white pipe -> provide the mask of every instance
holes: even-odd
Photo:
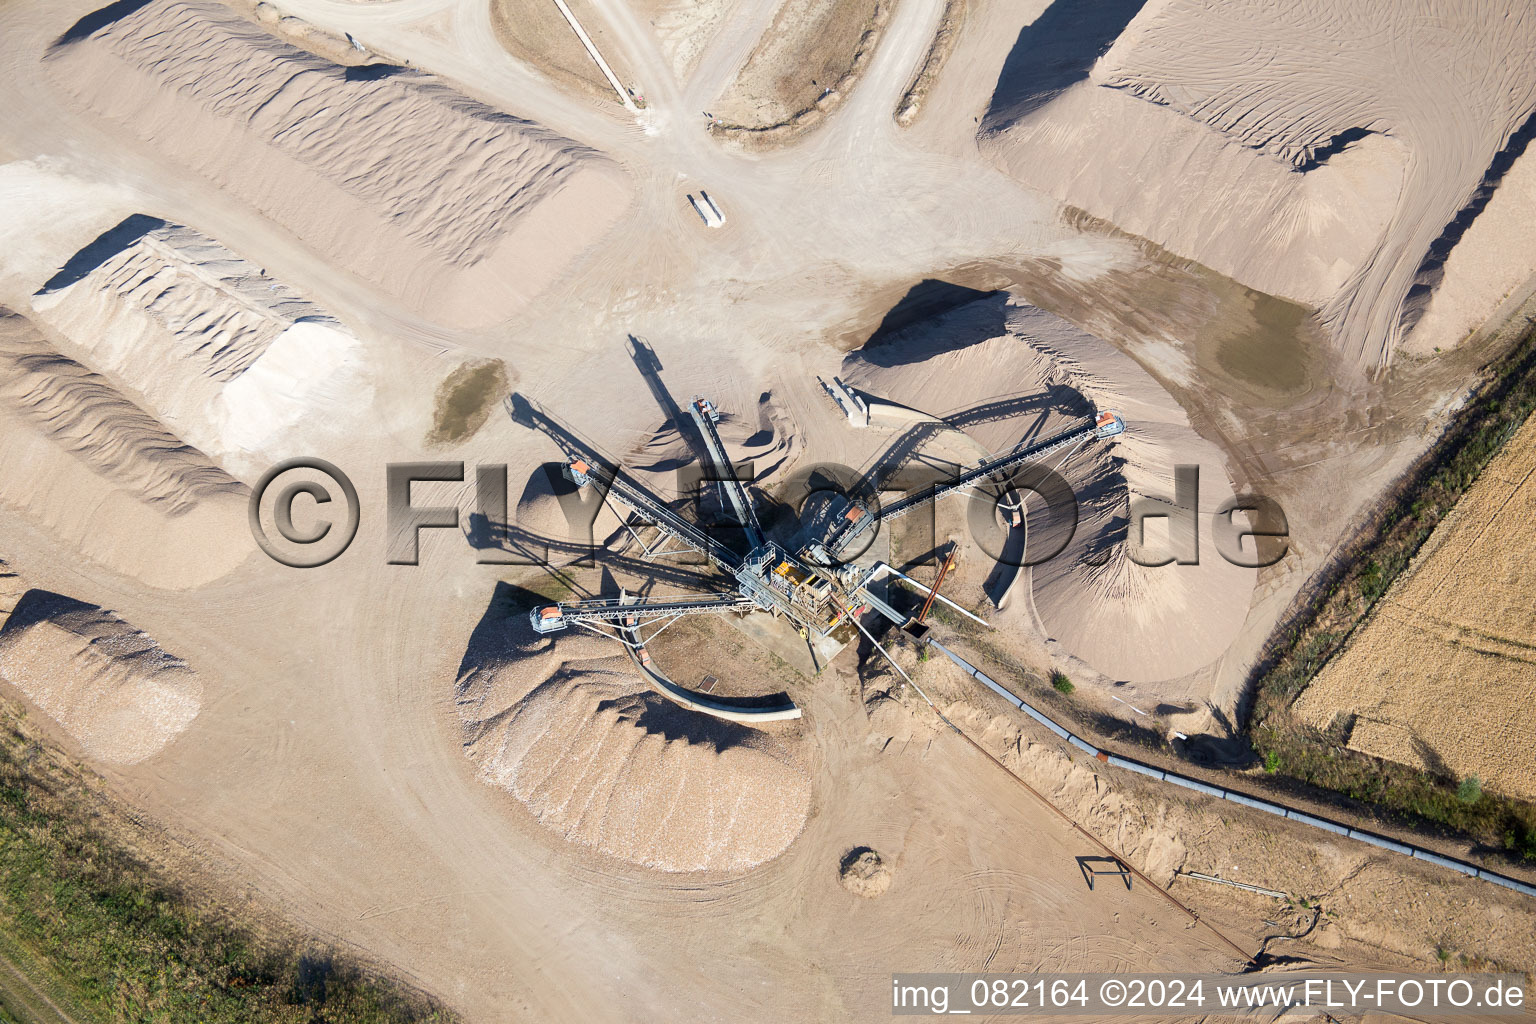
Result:
[[[888,571],[916,587],[925,594],[932,594],[935,598],[976,622],[991,629],[991,624],[968,611],[952,601],[885,563],[880,563]]]
[[[666,619],[660,627],[656,628],[650,636],[642,641],[642,646],[651,642],[667,627],[682,618],[683,613],[679,612]],[[634,627],[635,635],[639,638],[639,623]]]
[[[553,0],[611,85],[625,107],[632,111],[637,110],[624,87],[579,22],[564,0]]]

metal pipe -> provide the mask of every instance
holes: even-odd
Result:
[[[1267,896],[1282,899],[1286,897],[1286,893],[1250,884],[1222,878],[1217,876],[1188,871],[1178,871],[1179,875],[1200,880],[1224,885]]]
[[[991,624],[963,608],[954,602],[907,575],[885,563],[880,563],[889,572],[897,576],[916,587],[926,595],[931,595],[955,610],[976,622],[989,628],[993,628]]]

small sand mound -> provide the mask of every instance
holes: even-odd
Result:
[[[238,483],[199,452],[168,433],[160,423],[137,407],[101,376],[52,350],[37,330],[24,319],[0,307],[0,401],[46,436],[91,467],[96,473],[170,515],[184,514],[204,498],[244,492]]]
[[[778,857],[800,833],[809,813],[810,783],[779,742],[756,731],[685,711],[646,688],[614,645],[582,636],[538,641],[521,621],[508,622],[494,607],[472,643],[459,681],[457,703],[467,752],[485,781],[510,791],[545,825],[569,840],[628,862],[665,871],[744,871]],[[494,639],[511,631],[526,635],[510,643]]]
[[[840,863],[839,877],[842,884],[849,892],[864,898],[873,899],[883,894],[891,886],[892,874],[877,851],[867,847],[856,847],[845,854]]]
[[[417,312],[465,327],[503,320],[559,276],[568,262],[604,233],[628,202],[628,189],[617,166],[587,148],[457,94],[430,76],[395,66],[343,67],[289,45],[219,4],[177,0],[155,0],[124,13],[108,9],[82,21],[49,52],[46,65],[88,109],[119,124],[293,232],[327,258],[395,295]]]
[[[154,640],[108,611],[56,594],[32,589],[22,596],[0,634],[0,678],[22,692],[32,703],[56,720],[91,756],[111,763],[132,764],[152,756],[188,727],[200,709],[202,686],[187,664],[163,651]]]
[[[230,466],[248,470],[255,453],[280,454],[275,440],[300,427],[312,435],[320,423],[338,431],[367,405],[372,391],[360,366],[359,341],[324,311],[213,240],[192,229],[136,214],[83,248],[34,298],[34,308],[78,346],[83,359],[136,387],[176,431]]]

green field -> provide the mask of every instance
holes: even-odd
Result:
[[[74,766],[36,732],[14,705],[0,703],[0,1022],[157,1022],[327,1024],[407,1024],[450,1021],[451,1017],[425,997],[396,985],[333,950],[272,924],[241,920],[217,900],[180,884],[133,849],[135,825],[124,818],[95,778]]]

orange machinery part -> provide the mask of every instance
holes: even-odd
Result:
[[[920,625],[924,622],[931,609],[938,591],[942,585],[947,574],[953,566],[956,556],[956,551],[953,545],[943,564],[935,582],[928,595],[915,621]]]

